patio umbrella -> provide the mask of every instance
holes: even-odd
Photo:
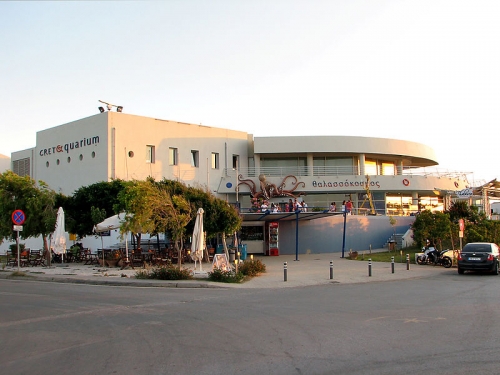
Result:
[[[65,223],[65,217],[64,212],[62,207],[59,207],[56,220],[55,230],[52,236],[52,240],[51,247],[56,254],[61,255],[64,261],[64,255],[66,252],[66,246]]]
[[[204,210],[200,207],[197,212],[194,229],[193,232],[191,250],[191,257],[195,263],[195,270],[196,268],[196,262],[198,261],[200,264],[200,273],[202,270],[202,264],[204,245],[203,217]]]
[[[125,220],[127,214],[123,212],[113,216],[106,218],[103,222],[99,223],[94,226],[94,230],[96,233],[100,233],[112,230],[119,229]],[[126,260],[127,264],[129,259],[128,254],[128,239],[126,235],[125,238]],[[101,244],[102,242],[102,234],[101,236]],[[103,259],[104,257],[104,250],[103,252]]]

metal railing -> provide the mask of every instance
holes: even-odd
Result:
[[[329,176],[360,175],[358,167],[354,166],[299,166],[297,167],[262,167],[258,168],[254,167],[242,168],[238,170],[230,168],[224,170],[225,176],[230,177],[236,177],[237,173],[247,177],[257,177],[261,174],[268,176],[281,177],[285,177],[289,175],[293,175],[297,177],[306,176],[318,177]],[[422,176],[430,176],[466,179],[468,175],[472,175],[472,172],[464,172],[452,171],[445,169],[441,169],[434,167],[404,167],[403,169],[397,168],[399,173],[403,175]]]

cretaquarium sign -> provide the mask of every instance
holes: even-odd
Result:
[[[99,144],[99,136],[91,136],[93,137],[83,138],[83,139],[63,144],[59,144],[51,147],[40,149],[39,154],[41,156],[46,156],[63,152],[68,153],[73,150],[78,149],[85,147],[94,145]]]

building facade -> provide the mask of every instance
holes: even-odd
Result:
[[[423,209],[443,210],[450,201],[449,192],[468,188],[467,176],[459,173],[437,174],[426,169],[438,165],[434,151],[429,147],[415,142],[391,139],[341,136],[308,136],[256,137],[246,132],[158,119],[108,111],[86,118],[37,132],[35,148],[12,153],[11,164],[13,172],[44,181],[54,190],[70,196],[79,187],[116,178],[126,180],[136,179],[142,180],[150,176],[158,180],[165,178],[181,181],[190,186],[207,188],[217,196],[238,205],[242,213],[255,212],[255,198],[280,207],[285,212],[290,198],[307,202],[309,211],[323,212],[335,201],[339,213],[343,201],[352,201],[353,215],[348,219],[356,228],[365,227],[369,214],[403,216],[409,219],[399,220],[402,230],[408,227],[413,214]],[[339,250],[337,246],[326,246],[339,240],[314,234],[325,229],[324,223],[336,223],[340,218],[320,218],[315,224],[304,224],[312,240],[300,250],[316,252],[327,247]],[[394,229],[379,217],[377,237],[367,231],[362,241],[354,235],[349,244],[355,247],[382,246]],[[282,226],[283,231],[294,231],[289,221]],[[286,245],[285,253],[295,251],[290,245]],[[244,217],[249,222],[255,222],[255,218]]]

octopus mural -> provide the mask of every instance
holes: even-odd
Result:
[[[241,185],[247,185],[250,189],[250,193],[252,198],[260,198],[269,199],[275,197],[282,197],[289,196],[287,197],[297,198],[305,193],[299,191],[297,195],[293,193],[299,186],[305,187],[305,182],[298,182],[298,179],[294,175],[289,175],[284,178],[279,186],[277,186],[273,183],[268,182],[264,174],[259,175],[260,187],[260,191],[257,191],[256,186],[253,180],[249,179],[243,179],[242,175],[238,175],[238,188]],[[295,186],[289,190],[285,190],[287,179],[291,179],[290,183]]]

